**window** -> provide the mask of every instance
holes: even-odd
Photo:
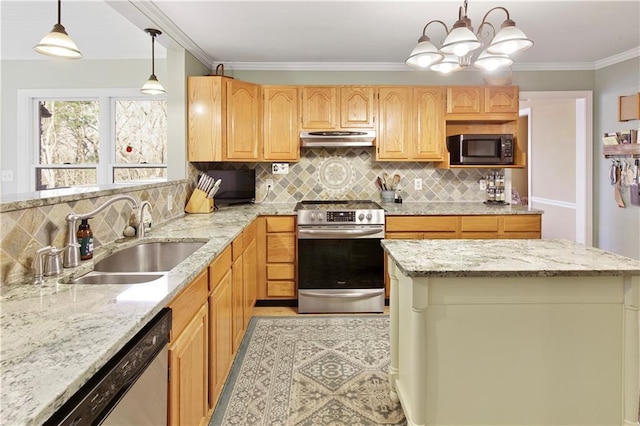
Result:
[[[166,101],[162,99],[137,96],[115,96],[99,94],[95,96],[53,97],[31,97],[35,131],[35,141],[33,174],[34,184],[31,190],[40,190],[85,185],[113,183],[166,180],[167,126]]]

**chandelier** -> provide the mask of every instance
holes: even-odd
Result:
[[[443,73],[449,73],[470,66],[472,62],[475,67],[488,71],[492,71],[512,65],[511,55],[531,47],[533,43],[516,25],[514,21],[510,19],[509,11],[505,8],[500,6],[490,9],[484,16],[476,34],[467,15],[467,0],[459,9],[458,19],[450,30],[442,20],[432,20],[425,25],[421,36],[406,62],[408,66],[423,69],[429,69]],[[427,29],[430,25],[435,23],[443,25],[447,34],[439,49],[434,45],[426,34]],[[501,24],[499,32],[487,19],[488,15],[495,10],[503,10],[506,14],[506,20]],[[483,48],[478,56],[472,61],[474,55],[481,46]]]

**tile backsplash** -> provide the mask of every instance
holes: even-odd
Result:
[[[285,175],[272,174],[271,163],[232,164],[228,163],[215,167],[236,168],[247,167],[256,169],[256,200],[268,203],[286,203],[312,199],[369,199],[380,201],[380,193],[375,184],[376,177],[386,173],[391,176],[400,174],[399,192],[404,201],[423,202],[485,201],[486,197],[485,191],[479,189],[478,182],[487,170],[481,169],[436,169],[433,163],[403,162],[374,162],[375,148],[302,148],[300,162],[289,163],[289,173]],[[273,179],[274,186],[265,199],[267,179]],[[422,190],[414,190],[414,179],[422,179]],[[204,163],[197,167],[207,167]]]
[[[100,196],[87,196],[74,201],[50,203],[40,203],[36,199],[32,207],[28,201],[25,206],[0,213],[1,248],[0,252],[1,284],[20,282],[32,278],[33,272],[32,266],[34,253],[39,249],[48,245],[54,245],[59,248],[65,246],[67,228],[66,215],[72,211],[83,213],[92,211],[116,194],[128,194],[141,201],[146,200],[151,203],[152,226],[182,216],[187,197],[191,191],[191,185],[186,181],[149,185],[148,188],[135,190],[119,189],[100,192]],[[130,204],[124,201],[117,201],[89,221],[94,237],[96,247],[112,242],[121,237],[133,211]]]

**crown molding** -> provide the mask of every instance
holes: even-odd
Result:
[[[595,69],[599,69],[607,67],[627,60],[636,58],[640,56],[640,46],[635,47],[619,54],[611,56],[595,62]]]
[[[186,50],[204,65],[212,69],[215,60],[204,51],[164,14],[155,4],[150,1],[138,0],[128,0],[138,11],[144,15],[163,31],[164,35],[170,37],[173,41]]]

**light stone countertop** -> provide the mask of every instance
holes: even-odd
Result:
[[[46,279],[42,287],[27,283],[0,286],[0,393],[0,424],[15,425],[34,425],[43,423],[163,308],[259,215],[293,215],[295,204],[266,203],[261,205],[238,206],[223,208],[211,214],[187,215],[152,229],[143,241],[206,241],[205,245],[172,270],[163,278],[148,284],[126,285],[70,285],[59,283],[91,271],[93,263],[115,251],[141,242],[131,237],[97,249],[92,260],[83,262],[78,268],[65,270],[61,276]],[[518,214],[529,212],[527,208],[501,207],[488,207],[478,203],[404,203],[384,206],[389,215],[400,214],[452,215],[463,214]]]
[[[576,243],[568,240],[537,239],[525,240],[498,239],[494,240],[382,240],[383,248],[404,275],[411,277],[539,277],[562,276],[613,276],[640,275],[640,261]]]
[[[385,210],[387,216],[416,215],[502,215],[525,214],[542,214],[543,210],[531,209],[526,206],[518,205],[488,205],[481,202],[404,202],[402,203],[382,203],[380,204]]]

